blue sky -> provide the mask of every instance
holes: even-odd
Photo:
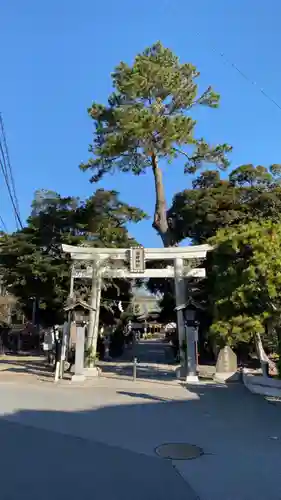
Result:
[[[86,198],[96,187],[88,182],[89,174],[79,172],[78,164],[88,158],[88,145],[91,140],[92,125],[86,111],[93,100],[105,102],[111,87],[110,73],[120,60],[132,62],[134,55],[159,39],[176,52],[182,61],[194,63],[201,72],[200,83],[201,90],[210,84],[221,94],[221,105],[219,110],[202,109],[195,114],[198,121],[197,134],[213,142],[227,142],[233,145],[232,167],[245,163],[268,164],[281,162],[280,139],[281,111],[265,99],[256,88],[246,81],[220,57],[219,52],[223,52],[246,73],[281,104],[280,67],[279,62],[281,3],[276,0],[264,2],[253,0],[200,0],[196,2],[161,0],[104,0],[100,2],[89,0],[1,0],[0,34],[1,46],[0,109],[3,115],[22,216],[26,220],[35,189],[43,188]],[[101,186],[118,190],[123,200],[141,207],[152,215],[154,203],[153,183],[150,175],[139,178],[124,174],[105,178]],[[164,168],[168,203],[175,192],[190,186],[190,178],[183,175],[182,163],[178,161],[175,165]],[[160,242],[148,220],[129,229],[143,245],[157,247]],[[0,213],[11,231],[14,227],[13,214],[3,183],[0,179]]]

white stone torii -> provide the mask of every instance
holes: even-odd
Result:
[[[75,278],[79,278],[92,279],[91,304],[93,310],[90,316],[88,332],[88,348],[98,334],[98,328],[102,278],[110,277],[113,278],[140,278],[145,279],[153,277],[158,278],[174,278],[175,282],[175,288],[177,316],[177,323],[179,339],[179,345],[182,345],[186,339],[185,325],[183,313],[181,307],[186,301],[185,285],[184,280],[190,277],[205,278],[205,269],[199,268],[192,269],[183,261],[193,259],[205,259],[207,252],[212,249],[208,244],[184,247],[152,248],[142,248],[144,264],[140,272],[126,267],[130,253],[133,249],[113,248],[97,248],[82,246],[75,246],[63,244],[62,248],[64,252],[69,254],[74,262],[79,261],[90,263],[85,270],[79,270],[73,269],[71,279],[71,295],[73,292],[73,283]],[[146,269],[145,263],[152,260],[154,261],[173,260],[173,266],[169,266],[165,268],[160,268]],[[190,367],[196,365],[193,359],[188,367],[187,380],[192,381],[196,379],[196,373],[190,373]],[[187,360],[194,354],[188,353]]]

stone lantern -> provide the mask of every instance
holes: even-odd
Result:
[[[89,312],[93,310],[89,304],[81,299],[77,299],[72,303],[64,308],[65,312],[70,313],[71,321],[75,323],[76,331],[75,354],[75,367],[74,374],[72,377],[72,381],[81,381],[85,380],[84,368],[85,350],[85,334],[86,326],[88,323]]]
[[[184,347],[186,359],[185,368],[185,373],[180,373],[180,377],[184,377],[190,383],[194,382],[198,382],[197,369],[197,353],[198,333],[198,329],[197,312],[204,309],[201,305],[196,302],[190,297],[187,302],[175,308],[176,311],[182,311],[183,316],[184,320],[185,330],[185,335],[186,343]]]

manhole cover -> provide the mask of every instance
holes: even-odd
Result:
[[[198,447],[198,446],[185,443],[170,443],[168,444],[163,444],[156,448],[156,454],[162,458],[174,460],[189,460],[199,458],[204,453],[202,448]]]

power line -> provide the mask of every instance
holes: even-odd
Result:
[[[256,87],[261,94],[274,105],[280,110],[281,110],[281,104],[278,103],[264,88],[260,87],[258,83],[249,76],[243,71],[232,61],[227,56],[224,52],[222,52],[215,47],[213,46],[209,46],[212,51],[217,54],[243,78],[247,81],[252,85]],[[197,31],[197,36],[201,38],[201,34]]]
[[[5,182],[8,192],[14,211],[17,229],[22,226],[20,215],[18,207],[18,202],[15,189],[15,184],[12,170],[11,165],[9,160],[9,156],[2,117],[0,113],[0,150],[2,157],[2,161],[0,157],[0,166]]]
[[[7,227],[1,215],[0,216],[0,222],[5,232],[9,232],[8,231]]]
[[[20,227],[23,227],[21,221],[19,214],[18,214],[16,205],[14,200],[10,185],[8,176],[7,175],[6,167],[5,166],[5,162],[4,164],[1,158],[0,159],[0,168],[3,175],[8,192],[14,211],[15,216],[16,224],[19,223]],[[3,149],[1,143],[0,144],[0,151],[3,157]]]
[[[11,165],[8,147],[6,137],[4,126],[4,123],[1,112],[0,114],[0,124],[3,140],[4,150],[6,158],[6,162],[8,167],[8,169],[10,176],[12,188],[13,196],[14,196],[15,204],[16,205],[18,214],[20,215],[20,212],[18,200],[16,192],[15,182],[13,173]]]
[[[3,175],[10,199],[13,207],[17,229],[19,228],[23,228],[19,211],[19,206],[17,197],[16,192],[14,178],[9,157],[8,149],[5,134],[3,120],[0,113],[0,169]]]

